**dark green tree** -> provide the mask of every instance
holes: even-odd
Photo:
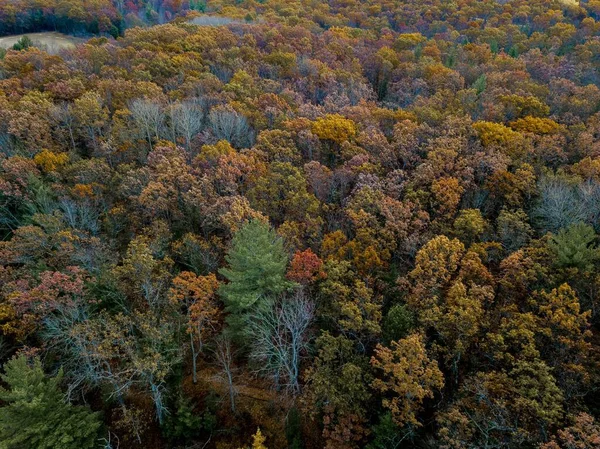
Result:
[[[28,48],[33,46],[33,42],[29,36],[23,36],[13,45],[12,49],[17,51],[24,50]]]
[[[366,449],[395,449],[399,448],[402,441],[411,436],[411,431],[401,429],[393,420],[391,413],[388,412],[380,416],[379,422],[371,428],[372,441],[366,446]]]
[[[397,304],[392,306],[383,320],[383,334],[384,340],[388,343],[393,340],[396,341],[401,339],[407,336],[413,328],[415,324],[414,314],[403,304]]]
[[[5,404],[0,409],[0,449],[84,449],[96,447],[98,434],[101,423],[99,414],[91,411],[88,407],[72,405],[66,400],[59,386],[63,376],[61,369],[56,377],[47,377],[42,370],[41,363],[37,357],[30,363],[25,355],[9,360],[4,366],[5,374],[0,376],[8,388],[0,388],[0,400]]]
[[[203,432],[211,433],[216,425],[216,417],[210,403],[203,411],[196,411],[192,399],[179,394],[176,399],[172,412],[166,418],[163,427],[163,435],[174,441],[189,441],[201,434]]]

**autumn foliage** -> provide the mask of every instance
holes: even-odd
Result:
[[[77,46],[56,52],[26,39],[0,52],[0,364],[3,368],[0,411],[0,447],[205,448],[382,449],[386,448],[501,449],[590,449],[599,447],[600,392],[600,5],[599,1],[539,0],[337,0],[333,1],[147,0],[0,0],[0,35],[58,30],[82,38]],[[79,430],[74,423],[79,416],[87,425]]]

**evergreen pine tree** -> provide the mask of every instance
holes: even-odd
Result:
[[[282,239],[266,224],[256,219],[245,224],[233,237],[231,248],[226,257],[228,268],[224,268],[219,271],[229,282],[220,287],[219,292],[229,313],[228,322],[232,331],[236,336],[243,329],[245,316],[250,311],[266,304],[269,298],[280,294],[293,284],[285,278],[285,274],[288,257],[284,249]]]
[[[582,223],[576,223],[566,228],[561,230],[550,239],[549,245],[556,255],[556,265],[563,267],[576,267],[582,269],[590,268],[600,257],[600,252],[594,243],[597,237],[592,226]]]
[[[98,433],[101,423],[98,414],[91,411],[87,407],[75,406],[64,400],[64,396],[59,387],[62,377],[62,369],[56,377],[46,377],[37,358],[30,365],[25,355],[8,361],[4,366],[5,374],[1,376],[8,388],[0,388],[0,399],[5,404],[0,409],[0,449],[84,449],[96,447]]]

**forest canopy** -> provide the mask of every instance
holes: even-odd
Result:
[[[0,34],[55,30],[94,37],[52,55],[27,40],[0,55],[0,449],[148,448],[435,449],[598,449],[600,435],[600,1],[536,0],[296,0],[234,1],[0,0]]]

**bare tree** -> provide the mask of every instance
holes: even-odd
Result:
[[[106,438],[99,439],[100,445],[98,446],[102,449],[119,449],[120,443],[118,436],[110,431],[108,431],[108,434]],[[113,442],[113,435],[116,441]]]
[[[159,132],[164,120],[164,114],[160,105],[156,102],[146,99],[134,99],[129,106],[129,110],[136,125],[144,134],[148,142],[151,152],[152,148],[152,138],[159,138]]]
[[[167,386],[166,380],[174,365],[180,362],[180,351],[175,342],[174,324],[168,320],[161,320],[151,313],[136,313],[131,316],[120,314],[113,317],[105,313],[90,318],[86,305],[66,307],[57,310],[44,321],[44,336],[47,343],[47,349],[60,353],[62,365],[69,382],[69,395],[102,385],[110,386],[110,396],[115,397],[123,406],[125,393],[133,387],[147,391],[154,403],[157,419],[161,425],[168,412],[164,403]]]
[[[246,118],[231,108],[225,107],[216,107],[209,113],[209,119],[212,131],[216,138],[220,140],[228,140],[234,147],[241,148],[251,145],[253,140],[252,131]]]
[[[586,222],[589,224],[594,226],[597,231],[600,230],[600,183],[593,180],[589,180],[579,185],[579,192],[584,202],[584,208],[586,212]]]
[[[235,412],[235,399],[236,391],[233,382],[233,363],[234,353],[232,349],[231,339],[225,335],[221,335],[216,340],[216,346],[214,350],[215,357],[222,370],[227,380],[230,399],[230,404],[232,412]]]
[[[307,332],[314,315],[314,304],[306,295],[303,289],[299,289],[290,297],[284,297],[270,307],[258,310],[248,317],[248,337],[251,342],[250,359],[256,363],[256,371],[262,374],[272,378],[277,387],[283,386],[289,391],[295,394],[299,392],[299,372],[301,357],[307,346]]]
[[[181,103],[172,105],[170,109],[171,122],[174,133],[176,137],[182,137],[184,140],[186,149],[190,149],[190,143],[193,138],[202,131],[204,122],[204,110],[199,100],[192,100]]]
[[[132,383],[118,385],[116,379],[123,379],[119,372],[115,372],[110,362],[110,357],[96,350],[102,342],[103,335],[96,330],[100,328],[107,329],[103,316],[95,320],[90,320],[90,315],[87,305],[76,307],[61,307],[45,319],[43,335],[46,342],[46,349],[59,353],[61,357],[61,364],[69,381],[68,396],[73,396],[76,392],[85,391],[106,382],[113,386],[113,395],[123,404],[123,393]]]
[[[539,197],[533,212],[534,219],[544,231],[556,232],[575,223],[582,222],[596,226],[600,215],[600,184],[594,181],[588,181],[580,183],[575,183],[557,176],[547,176],[538,183]]]
[[[88,231],[93,235],[97,235],[100,229],[98,208],[93,205],[90,201],[75,201],[67,197],[63,197],[59,202],[60,208],[67,223],[72,229],[80,229]]]

